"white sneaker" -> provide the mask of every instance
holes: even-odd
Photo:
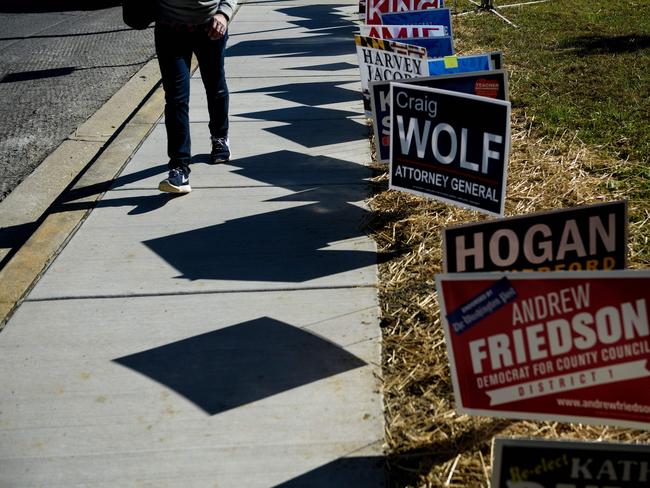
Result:
[[[170,169],[168,178],[159,183],[159,190],[163,192],[179,194],[185,194],[191,192],[191,187],[189,183],[189,175],[181,168]]]

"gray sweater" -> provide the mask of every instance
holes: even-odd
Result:
[[[238,0],[159,0],[159,20],[174,22],[185,24],[193,24],[197,25],[207,23],[217,13],[222,13],[230,20],[232,16]]]

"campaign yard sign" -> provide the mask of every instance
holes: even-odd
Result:
[[[390,188],[400,190],[477,210],[492,215],[503,216],[510,136],[510,102],[450,91],[398,83],[391,83],[391,150],[389,174]]]
[[[507,101],[507,71],[500,71],[465,73],[432,77],[421,77],[403,81],[409,85],[430,87],[494,98]],[[382,162],[388,162],[390,155],[390,83],[386,81],[377,81],[369,84],[377,153],[377,159]]]
[[[434,9],[423,9],[411,11],[393,11],[381,14],[381,25],[401,25],[405,24],[412,25],[441,25],[445,27],[449,36],[453,37],[451,17],[451,10],[448,8],[438,8]]]
[[[427,9],[436,9],[444,6],[444,0],[367,0],[366,9],[366,24],[381,24],[381,14],[390,12],[413,11],[417,11]]]
[[[491,488],[615,488],[647,488],[650,484],[650,445],[600,442],[505,438],[496,437],[493,447],[493,464]]]
[[[527,273],[460,273],[436,275],[436,282],[457,408],[460,413],[510,418],[616,425],[650,429],[650,323],[648,303],[650,299],[650,271],[614,271]]]
[[[439,25],[393,25],[389,26],[377,25],[359,25],[359,34],[363,37],[371,37],[385,39],[389,40],[411,38],[425,38],[450,36],[445,26]]]
[[[427,56],[430,58],[436,58],[448,56],[452,56],[454,53],[452,38],[449,36],[439,36],[441,37],[418,38],[408,38],[400,39],[400,41],[406,44],[424,47],[427,51]]]
[[[445,272],[524,271],[553,271],[608,270],[625,268],[627,249],[627,213],[625,200],[606,203],[576,207],[513,217],[492,221],[479,222],[446,228],[443,232],[443,268]]]
[[[484,71],[501,68],[495,68],[490,54],[478,54],[480,55],[456,56],[450,56],[434,59],[429,59],[428,64],[429,74],[432,76],[467,72]]]
[[[369,82],[376,81],[405,79],[428,75],[428,66],[426,60],[426,48],[376,38],[354,35],[361,78],[361,84],[366,112],[370,116]]]

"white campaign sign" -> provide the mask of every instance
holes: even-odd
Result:
[[[381,80],[396,80],[405,79],[428,75],[428,66],[425,48],[391,41],[362,36],[355,36],[362,89],[364,93],[368,93],[369,82]]]

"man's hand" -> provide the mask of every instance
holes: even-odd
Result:
[[[218,13],[212,17],[212,19],[208,26],[207,32],[210,39],[216,40],[223,38],[227,30],[228,20],[224,14]]]

